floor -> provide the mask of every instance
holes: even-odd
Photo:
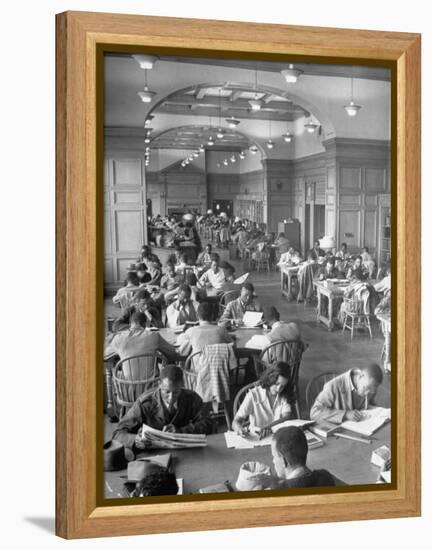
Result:
[[[311,378],[328,371],[341,373],[351,368],[370,362],[380,363],[381,352],[384,340],[378,323],[372,324],[373,337],[372,341],[367,334],[359,331],[352,342],[347,331],[344,335],[339,328],[330,333],[325,326],[317,324],[316,317],[315,304],[306,305],[289,302],[280,294],[280,271],[262,272],[252,271],[248,279],[254,284],[256,293],[262,305],[275,305],[280,312],[281,320],[298,323],[301,328],[304,341],[310,345],[303,356],[300,372],[300,408],[302,417],[307,417],[308,413],[304,399],[306,385]],[[377,404],[386,407],[390,407],[390,376],[385,374],[383,383],[379,389],[376,399]],[[221,257],[234,265],[236,269],[236,276],[243,274],[242,262],[229,260],[227,250],[217,250]],[[118,315],[118,310],[113,305],[110,299],[106,299],[105,316]]]

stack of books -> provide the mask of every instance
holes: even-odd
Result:
[[[304,432],[307,440],[309,450],[320,447],[324,445],[324,441],[321,439],[316,435],[310,431],[309,430],[305,430]]]
[[[338,429],[338,425],[333,424],[329,422],[322,421],[317,424],[314,425],[309,428],[313,433],[321,438],[326,439]]]

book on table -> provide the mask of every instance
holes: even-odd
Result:
[[[386,408],[378,407],[374,407],[369,409],[361,411],[363,417],[358,421],[345,421],[338,427],[366,436],[370,436],[391,419],[391,410]]]
[[[309,430],[305,430],[304,432],[305,434],[309,450],[320,447],[324,445],[324,441],[317,436],[317,435],[313,433]]]
[[[320,437],[325,439],[336,431],[339,427],[338,425],[330,423],[331,422],[320,421],[320,422],[314,425],[313,425],[309,428],[311,432]]]

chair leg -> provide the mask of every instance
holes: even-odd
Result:
[[[373,339],[372,331],[370,321],[369,315],[367,315],[366,318],[366,322],[369,332],[371,340],[372,339]]]
[[[223,409],[224,407],[224,413],[227,426],[227,429],[230,430],[231,428],[231,421],[229,412],[228,407],[228,402],[224,402]]]
[[[355,327],[355,317],[353,317],[355,316],[351,317],[351,341],[353,340]]]

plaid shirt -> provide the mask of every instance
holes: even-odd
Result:
[[[230,392],[229,383],[230,379],[229,370],[237,367],[237,361],[234,353],[233,344],[218,344],[208,345],[204,348],[200,358],[200,366],[197,378],[196,392],[200,395],[204,402],[216,401],[222,403],[230,399]]]

